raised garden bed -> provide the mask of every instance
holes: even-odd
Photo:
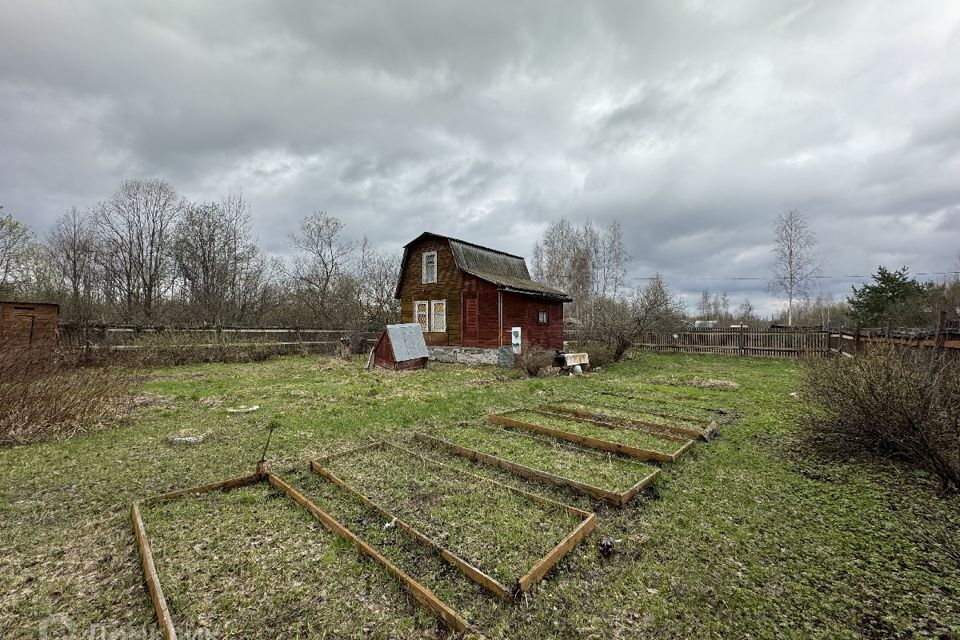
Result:
[[[435,549],[452,565],[496,595],[503,597],[530,590],[559,560],[596,526],[596,515],[442,464],[430,458],[389,443],[375,443],[311,462],[311,468],[377,510],[395,526],[404,529],[422,543]]]
[[[669,414],[652,410],[648,411],[619,403],[609,404],[605,402],[588,403],[560,400],[538,407],[545,411],[578,417],[604,423],[635,428],[642,430],[672,434],[687,437],[709,439],[718,427],[712,420],[673,416]]]
[[[400,569],[367,543],[310,501],[282,479],[271,473],[262,465],[258,465],[257,472],[250,475],[158,495],[131,505],[131,519],[138,548],[141,556],[147,587],[152,600],[162,636],[167,640],[176,640],[177,634],[172,615],[161,585],[160,576],[173,574],[168,570],[158,571],[152,548],[148,538],[142,512],[149,513],[175,501],[205,499],[212,497],[213,492],[232,490],[244,490],[263,482],[267,482],[282,493],[304,507],[330,531],[345,540],[363,554],[375,560],[397,578],[415,600],[438,617],[454,632],[464,632],[469,628],[464,619],[427,589]],[[244,586],[242,582],[233,576],[238,589]],[[223,555],[217,555],[216,559],[223,560]],[[231,554],[236,550],[228,549]]]
[[[506,470],[526,478],[568,487],[578,492],[622,506],[653,481],[660,472],[656,467],[636,461],[624,459],[555,440],[512,431],[481,426],[440,427],[429,434],[415,433],[418,439],[474,461]]]
[[[535,432],[602,450],[620,453],[635,458],[665,462],[673,462],[694,443],[692,439],[665,433],[655,433],[627,426],[608,424],[576,417],[533,410],[519,409],[489,416],[490,420],[497,424]]]

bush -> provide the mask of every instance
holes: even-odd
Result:
[[[26,349],[8,351],[0,355],[0,444],[7,445],[31,442],[59,436],[68,436],[91,430],[115,420],[124,414],[132,382],[119,371],[109,368],[79,368],[70,361],[49,353]]]
[[[523,342],[521,351],[516,357],[514,361],[514,367],[523,370],[528,377],[535,377],[541,374],[553,365],[554,356],[554,352],[543,348],[538,345],[527,342]]]
[[[960,361],[954,360],[934,366],[930,350],[905,348],[892,345],[875,345],[854,359],[840,358],[811,360],[805,365],[806,394],[811,406],[803,421],[819,443],[835,453],[892,456],[909,460],[935,473],[942,480],[945,489],[960,489]]]
[[[573,351],[587,353],[589,357],[589,365],[591,369],[599,368],[615,362],[617,359],[613,348],[607,344],[602,342],[585,342],[574,345]]]

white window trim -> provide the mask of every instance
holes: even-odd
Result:
[[[431,252],[423,252],[421,265],[422,267],[422,284],[431,284],[437,282],[438,274],[438,267],[437,254],[436,250]],[[428,279],[427,268],[427,262],[428,256],[433,256],[433,275],[432,280]]]
[[[430,302],[425,300],[421,300],[419,301],[414,301],[414,317],[413,319],[415,323],[420,324],[424,332],[428,332],[430,325]],[[420,317],[419,308],[422,304],[425,308],[426,323],[422,324],[420,322]]]
[[[446,300],[432,300],[430,304],[430,331],[441,333],[447,331],[447,324],[446,320],[447,312]],[[443,308],[442,323],[437,322],[438,315],[437,314],[436,308],[438,304],[442,304]]]

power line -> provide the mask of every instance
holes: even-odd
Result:
[[[771,280],[771,277],[755,276],[719,276],[691,275],[680,275],[663,272],[671,278],[683,278],[705,280],[725,280],[744,281]],[[812,279],[860,279],[871,278],[873,275],[823,275],[819,276],[813,276]],[[942,272],[917,272],[909,275],[918,276],[960,275],[960,271],[946,271]],[[653,280],[656,276],[644,277],[635,276],[631,279],[638,280]]]

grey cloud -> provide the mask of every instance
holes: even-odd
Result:
[[[0,145],[0,203],[42,232],[62,211],[107,197],[128,176],[170,179],[187,197],[208,200],[242,187],[254,207],[254,227],[267,251],[282,255],[300,217],[320,208],[345,220],[348,230],[393,251],[427,228],[528,255],[541,227],[556,217],[622,223],[638,279],[659,271],[691,297],[704,286],[769,303],[761,281],[719,280],[719,276],[768,275],[773,218],[788,207],[804,210],[818,232],[828,274],[865,274],[881,263],[908,263],[917,271],[944,271],[957,259],[960,209],[960,8],[955,4],[833,2],[782,5],[759,0],[730,3],[518,3],[384,2],[311,3],[203,2],[137,3],[116,1],[95,3],[9,2],[0,7]],[[822,289],[842,296],[850,282],[827,280]]]

